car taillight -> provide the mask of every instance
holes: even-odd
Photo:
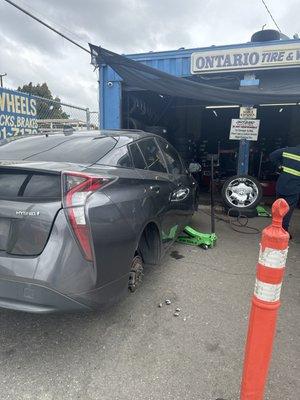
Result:
[[[92,262],[93,256],[89,228],[86,220],[85,207],[88,197],[93,193],[111,181],[107,178],[102,178],[98,176],[75,172],[64,172],[62,176],[63,190],[63,205],[66,211],[71,227],[86,259]]]

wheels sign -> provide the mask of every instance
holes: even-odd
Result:
[[[37,134],[37,113],[36,100],[29,95],[24,93],[1,88],[0,89],[0,139],[3,139],[15,136],[22,135]]]

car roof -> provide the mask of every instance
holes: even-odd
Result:
[[[100,130],[96,132],[102,136],[111,136],[115,138],[123,138],[122,143],[135,141],[144,138],[154,136],[158,136],[153,133],[147,132],[146,132],[142,130],[127,129],[123,129],[117,130]]]
[[[113,129],[108,129],[104,130],[95,130],[91,131],[79,130],[81,131],[68,130],[56,132],[54,131],[52,132],[40,133],[36,135],[24,135],[17,138],[10,138],[13,140],[20,140],[23,138],[35,138],[39,136],[59,136],[70,137],[70,139],[76,137],[91,137],[95,138],[99,137],[112,137],[116,139],[122,139],[120,144],[124,145],[131,142],[144,138],[153,136],[157,136],[157,135],[140,130],[120,129],[121,130]],[[5,140],[0,140],[3,144],[10,140],[3,139]]]

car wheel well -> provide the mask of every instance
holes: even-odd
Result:
[[[157,226],[154,222],[149,222],[146,226],[143,231],[139,241],[137,249],[137,252],[142,258],[145,264],[158,264],[161,254],[161,242],[159,230]]]

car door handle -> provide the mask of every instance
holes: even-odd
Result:
[[[150,191],[154,192],[158,194],[160,191],[160,186],[156,185],[152,185],[154,186],[150,186]]]

